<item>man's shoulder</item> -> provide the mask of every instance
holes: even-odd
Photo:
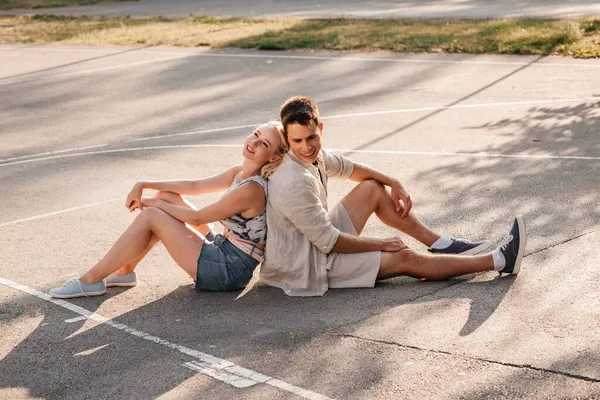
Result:
[[[282,187],[287,185],[296,181],[304,181],[311,178],[311,173],[302,165],[295,161],[287,155],[285,155],[284,159],[280,165],[268,179],[269,187]]]

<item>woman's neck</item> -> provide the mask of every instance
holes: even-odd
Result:
[[[241,172],[239,176],[241,181],[242,180],[248,178],[255,175],[259,174],[260,172],[261,167],[256,165],[256,164],[246,159],[244,159]]]

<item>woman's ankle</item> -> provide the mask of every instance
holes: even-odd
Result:
[[[123,268],[120,269],[114,272],[114,274],[121,276],[127,275],[132,273],[134,270],[132,269],[123,267]]]
[[[89,274],[84,274],[83,276],[79,277],[79,280],[83,283],[89,285],[96,283],[101,280],[98,279],[98,280],[93,279],[94,277],[87,275]]]

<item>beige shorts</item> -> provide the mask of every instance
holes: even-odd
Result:
[[[329,288],[371,288],[375,286],[376,278],[380,268],[381,260],[381,251],[372,251],[374,252],[356,253],[330,253],[327,258],[328,280],[328,284]],[[330,211],[330,215],[333,225],[342,232],[356,236],[357,232],[349,215],[342,203],[338,202]]]

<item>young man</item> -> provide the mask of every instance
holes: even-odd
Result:
[[[411,211],[412,203],[410,197],[399,181],[367,166],[354,162],[340,155],[333,155],[321,148],[323,125],[320,120],[317,104],[311,98],[299,96],[286,100],[281,109],[281,119],[290,149],[279,168],[269,179],[268,187],[267,218],[268,229],[265,260],[261,268],[260,278],[264,283],[281,288],[290,296],[315,296],[324,294],[328,288],[348,288],[373,287],[377,280],[403,275],[432,280],[439,280],[470,273],[495,270],[501,273],[518,274],[526,243],[525,226],[521,216],[516,217],[511,231],[496,250],[489,254],[464,257],[487,250],[492,245],[488,242],[473,243],[463,240],[440,236],[422,223]],[[384,223],[424,243],[432,254],[422,253],[410,249],[397,237],[382,239],[359,236],[367,220],[373,212]],[[360,183],[328,212],[327,183],[329,178],[350,179]]]

